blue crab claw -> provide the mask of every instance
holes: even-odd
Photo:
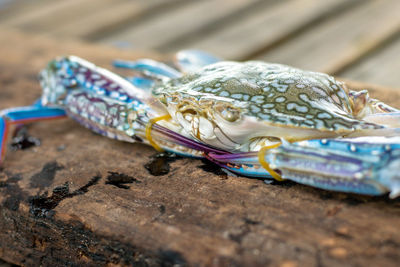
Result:
[[[280,147],[269,150],[265,153],[265,160],[273,170],[277,172],[285,179],[328,190],[374,195],[379,195],[390,192],[390,197],[394,198],[400,196],[400,175],[398,171],[400,167],[400,137],[389,138],[381,137],[361,137],[352,139],[332,139],[312,140],[295,143],[284,142]],[[233,172],[246,176],[257,177],[269,177],[268,172],[262,168],[257,157],[257,152],[224,155],[208,154],[210,159]]]

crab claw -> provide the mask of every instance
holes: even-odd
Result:
[[[400,138],[366,137],[350,139],[330,139],[303,141],[296,143],[283,142],[281,146],[273,149],[267,150],[265,154],[265,160],[274,171],[279,173],[283,179],[291,180],[296,182],[328,190],[374,195],[380,195],[389,192],[391,199],[400,196],[400,176],[398,172],[400,165]],[[270,176],[266,170],[262,168],[255,152],[224,155],[208,154],[208,158],[230,171],[244,176],[269,178]]]

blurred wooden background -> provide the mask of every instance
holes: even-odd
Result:
[[[0,0],[0,26],[51,36],[60,40],[72,38],[135,50],[156,50],[163,53],[172,53],[183,48],[199,48],[228,59],[242,60],[255,59],[283,63],[307,69],[325,72],[347,78],[394,87],[400,89],[400,0],[224,0],[53,0]]]

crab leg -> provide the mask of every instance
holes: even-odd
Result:
[[[153,100],[150,92],[144,91],[138,88],[122,77],[112,72],[97,66],[85,60],[75,56],[68,56],[59,58],[50,62],[46,68],[41,73],[41,84],[44,90],[42,98],[42,102],[56,104],[63,100],[63,96],[79,88],[84,89],[100,96],[105,96],[125,103],[129,103],[134,99],[142,102],[151,101]]]
[[[214,56],[205,52],[197,50],[182,50],[177,53],[175,57],[174,62],[176,66],[180,71],[180,72],[173,68],[163,63],[149,59],[144,59],[135,61],[117,60],[113,61],[113,65],[118,68],[126,68],[134,70],[141,71],[150,76],[157,78],[177,78],[182,76],[181,72],[186,73],[195,71],[203,67],[217,62],[222,60]]]
[[[203,153],[214,153],[219,155],[222,154],[231,154],[231,153],[221,150],[199,142],[184,136],[168,129],[162,126],[154,124],[153,127],[154,135],[157,137],[158,141],[163,140],[167,140],[172,143],[186,148],[186,149],[199,151],[194,155],[186,154],[188,156],[204,157],[206,155]],[[167,147],[161,147],[164,149],[176,153],[181,154],[185,154],[180,151],[173,151]]]
[[[67,115],[63,109],[55,107],[42,107],[38,101],[34,105],[30,106],[20,107],[7,109],[0,111],[0,166],[4,158],[6,152],[7,142],[9,132],[12,125],[18,125],[36,121],[47,120],[52,119],[63,118]]]
[[[133,76],[135,77],[126,77],[126,79],[130,82],[136,87],[146,91],[150,91],[152,87],[154,84],[154,80],[153,80],[146,78],[141,77],[137,77]]]
[[[134,70],[141,71],[151,76],[171,78],[177,78],[181,76],[182,74],[176,70],[163,63],[149,59],[141,59],[143,60],[131,61],[119,60],[115,60],[113,63],[114,66],[118,68],[125,68]]]
[[[205,66],[221,61],[221,59],[203,51],[197,50],[183,50],[178,52],[175,56],[175,60],[174,62],[178,69],[185,73],[193,72],[202,68]]]

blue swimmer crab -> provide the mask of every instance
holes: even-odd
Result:
[[[114,66],[135,70],[135,77],[122,77],[75,56],[60,57],[50,62],[40,75],[40,80],[43,91],[42,97],[31,106],[1,110],[0,135],[1,161],[5,154],[7,135],[10,125],[68,116],[91,130],[108,137],[129,142],[145,142],[157,149],[193,157],[204,157],[233,173],[250,177],[284,179],[324,189],[373,195],[379,195],[389,192],[392,198],[400,196],[400,138],[399,134],[400,116],[399,110],[369,97],[367,91],[349,91],[343,83],[326,74],[302,70],[284,65],[254,61],[242,62],[222,61],[215,57],[200,51],[187,50],[178,53],[173,67],[163,63],[147,59],[135,61],[115,61]]]

